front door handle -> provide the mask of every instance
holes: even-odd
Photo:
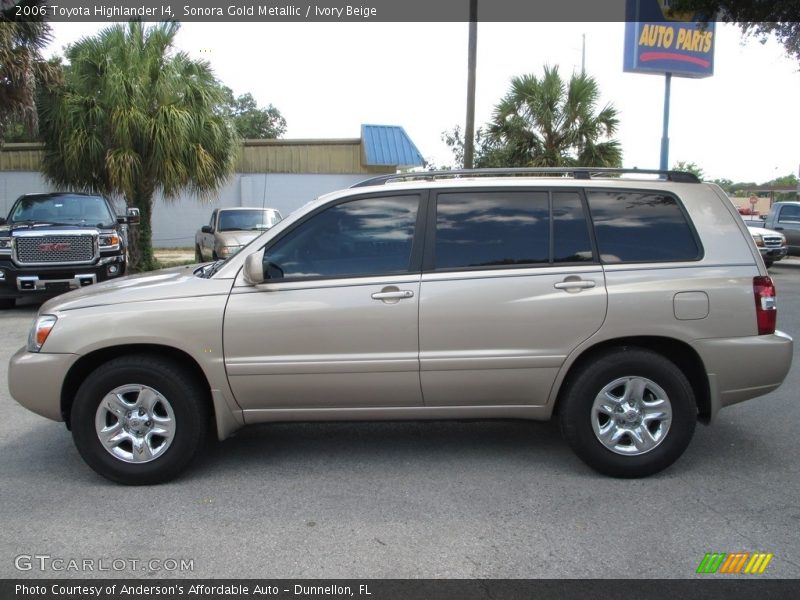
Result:
[[[413,291],[409,290],[397,290],[395,291],[388,291],[376,292],[371,295],[372,299],[379,300],[395,299],[397,300],[401,299],[410,298],[414,296]]]
[[[562,290],[572,290],[587,289],[595,287],[596,283],[590,280],[583,280],[578,278],[574,279],[568,279],[554,284],[554,288]]]
[[[782,231],[785,229],[782,227],[774,227],[773,230],[778,231]]]

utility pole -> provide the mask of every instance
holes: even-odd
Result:
[[[669,140],[668,134],[669,128],[670,96],[671,90],[671,82],[672,74],[668,71],[665,75],[665,92],[664,101],[663,124],[663,128],[661,144],[660,169],[663,170],[668,170]]]
[[[585,70],[586,48],[586,35],[584,32],[582,35],[582,47],[581,70],[581,75],[585,75]]]
[[[476,75],[477,31],[477,0],[470,0],[469,27],[468,58],[467,107],[464,146],[464,168],[469,169],[473,168],[474,146],[474,130]]]

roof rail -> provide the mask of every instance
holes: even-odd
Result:
[[[440,179],[468,177],[529,176],[538,176],[557,175],[585,180],[604,176],[630,174],[649,175],[658,175],[663,180],[682,183],[700,183],[700,179],[692,173],[681,171],[649,169],[577,167],[546,167],[540,168],[530,167],[528,168],[492,168],[428,171],[421,171],[391,174],[374,177],[356,183],[350,186],[352,188],[379,185],[383,185],[390,182],[406,180],[423,180],[432,181]]]

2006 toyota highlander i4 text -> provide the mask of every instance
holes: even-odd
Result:
[[[264,232],[235,256],[203,266],[134,276],[70,292],[42,305],[25,347],[12,357],[9,373],[11,393],[24,406],[51,419],[66,421],[81,455],[100,475],[125,484],[144,484],[169,480],[184,469],[199,449],[210,419],[222,439],[246,424],[279,421],[483,418],[559,419],[565,440],[588,465],[609,476],[640,477],[660,471],[675,461],[689,444],[697,421],[710,422],[721,408],[774,391],[790,369],[793,341],[776,329],[776,291],[750,234],[723,191],[681,172],[573,170],[456,172],[387,175],[323,197]]]

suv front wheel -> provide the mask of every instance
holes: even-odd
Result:
[[[74,441],[82,457],[99,474],[113,481],[131,485],[143,485],[165,482],[177,476],[199,451],[207,426],[208,415],[206,394],[191,373],[174,361],[143,355],[132,355],[114,359],[96,369],[79,388],[72,408],[70,420]]]
[[[562,432],[570,446],[582,460],[597,471],[611,476],[629,478],[647,476],[663,470],[680,457],[692,439],[697,417],[696,401],[690,383],[677,366],[660,354],[641,348],[617,348],[606,352],[581,366],[568,382],[560,406],[560,420]]]

